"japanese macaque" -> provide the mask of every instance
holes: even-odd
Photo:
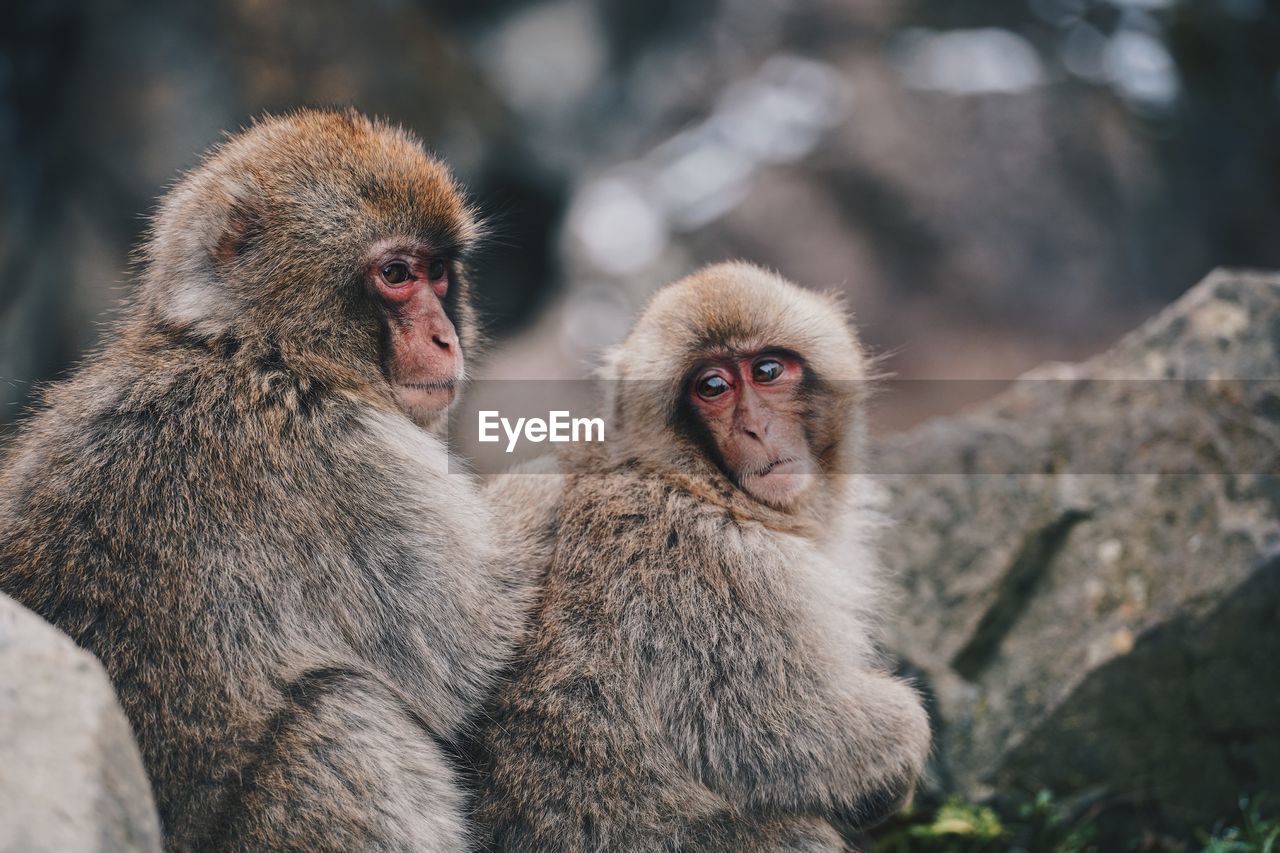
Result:
[[[479,837],[496,849],[515,851],[841,851],[844,833],[876,823],[908,798],[929,753],[929,726],[920,698],[909,685],[887,673],[876,651],[875,557],[869,539],[876,520],[855,481],[868,362],[839,304],[748,264],[715,265],[659,291],[607,364],[611,390],[606,444],[569,462],[544,593],[512,683],[498,693],[476,750],[484,778],[474,812]]]
[[[499,525],[470,477],[448,471],[449,453],[434,433],[456,393],[475,334],[465,261],[481,227],[447,170],[406,131],[347,112],[305,111],[261,121],[214,150],[163,199],[143,254],[138,292],[111,341],[66,382],[52,389],[9,452],[0,486],[0,588],[51,621],[103,661],[135,731],[153,785],[168,849],[455,851],[470,847],[462,789],[445,751],[480,705],[522,634],[530,594],[516,546],[498,540]]]

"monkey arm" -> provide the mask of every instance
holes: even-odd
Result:
[[[691,772],[712,789],[748,806],[824,815],[854,826],[867,826],[890,814],[908,797],[924,765],[929,745],[929,725],[919,695],[905,682],[875,669],[822,633],[795,592],[796,555],[755,543],[743,548],[730,536],[721,546],[724,563],[715,575],[732,582],[731,610],[711,600],[685,616],[685,630],[700,635],[676,647],[683,659],[671,658],[666,670],[677,677],[662,679],[671,689],[661,702],[668,732]],[[756,560],[738,561],[732,555],[752,552]]]
[[[779,679],[759,678],[737,686],[725,684],[702,695],[688,694],[685,701],[692,706],[683,718],[669,721],[687,763],[711,789],[753,806],[821,814],[854,826],[870,826],[892,813],[908,798],[923,767],[929,746],[928,721],[917,694],[901,680],[868,670],[852,685],[825,684],[811,672],[779,673]]]

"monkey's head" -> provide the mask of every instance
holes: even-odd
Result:
[[[423,424],[436,420],[450,405],[464,376],[464,354],[476,336],[464,262],[480,231],[477,220],[446,168],[406,131],[354,113],[309,110],[261,120],[210,152],[162,201],[143,255],[145,268],[140,296],[145,324],[211,340],[233,343],[295,372],[403,410]]]
[[[805,290],[763,269],[742,262],[712,265],[657,292],[622,345],[611,353],[605,373],[612,380],[614,433],[624,458],[679,471],[696,479],[717,482],[772,510],[797,513],[830,503],[856,451],[862,427],[860,407],[869,364],[838,300]]]

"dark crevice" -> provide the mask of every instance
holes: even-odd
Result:
[[[1065,512],[1054,521],[1030,535],[1016,554],[1001,583],[995,600],[982,618],[970,639],[951,661],[953,670],[969,681],[975,680],[993,660],[1001,644],[1029,603],[1036,589],[1075,525],[1089,517],[1089,512],[1073,509]]]

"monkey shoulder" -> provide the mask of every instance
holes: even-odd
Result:
[[[485,570],[498,561],[493,519],[470,476],[452,471],[444,444],[398,413],[384,412],[337,393],[318,394],[301,406],[258,399],[215,358],[177,352],[168,364],[158,353],[130,360],[110,355],[54,390],[15,443],[0,491],[0,584],[75,635],[75,622],[98,631],[117,623],[140,636],[160,635],[158,626],[185,620],[215,633],[262,634],[245,623],[271,623],[305,644],[334,640],[334,615],[318,612],[314,620],[280,622],[282,612],[342,592],[348,620],[389,603],[408,618],[444,611],[431,591],[444,584],[452,595],[499,598],[503,583]],[[139,610],[131,603],[162,588],[171,607]],[[492,620],[514,621],[514,604],[498,606]],[[465,601],[456,613],[484,612],[477,601]],[[226,602],[252,602],[229,618]],[[449,506],[449,525],[436,522],[441,506]],[[388,584],[403,594],[386,597]]]

